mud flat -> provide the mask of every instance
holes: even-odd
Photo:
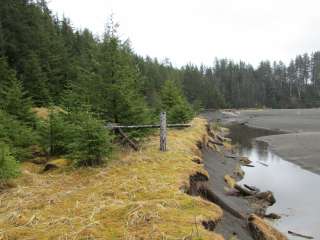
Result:
[[[263,137],[258,138],[257,140],[268,142],[272,151],[276,153],[283,158],[296,164],[300,166],[305,169],[315,173],[320,174],[320,145],[319,147],[320,139],[320,132],[305,132],[303,133],[286,134],[282,135]]]
[[[320,139],[320,109],[268,109],[264,110],[244,110],[228,112],[208,113],[210,116],[225,122],[233,122],[242,123],[248,126],[256,128],[268,129],[278,131],[286,132],[287,134],[276,135],[258,138],[261,140],[269,143],[272,150],[281,157],[317,174],[320,174],[320,149],[319,145]]]
[[[238,145],[240,154],[248,157],[256,167],[245,169],[245,177],[241,180],[240,184],[253,184],[263,191],[269,189],[274,192],[277,203],[271,207],[267,209],[267,213],[275,212],[283,217],[272,224],[286,234],[290,240],[301,239],[301,236],[289,234],[291,230],[311,236],[315,239],[320,239],[318,227],[320,223],[318,219],[319,205],[319,192],[314,190],[313,186],[317,186],[320,182],[319,170],[320,160],[319,156],[320,151],[319,147],[320,133],[320,113],[319,109],[314,109],[298,110],[252,110],[234,111],[234,110],[211,113],[206,113],[206,116],[229,126],[231,131],[231,136],[233,143]],[[252,142],[253,138],[257,140]]]

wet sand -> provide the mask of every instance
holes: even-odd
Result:
[[[247,218],[250,214],[255,212],[257,209],[253,207],[249,199],[245,197],[235,196],[230,196],[226,195],[226,189],[227,185],[224,180],[224,176],[227,174],[239,181],[243,178],[239,176],[234,172],[239,166],[239,161],[240,155],[236,154],[231,151],[221,147],[221,152],[213,151],[209,149],[204,149],[203,154],[205,168],[209,174],[209,189],[223,202],[227,209],[219,204],[223,208],[224,212],[222,220],[217,226],[215,230],[218,233],[222,234],[226,239],[230,239],[235,233],[238,239],[252,240],[253,239],[247,227]],[[215,121],[221,117],[221,113],[217,112],[210,112],[202,114],[209,122]],[[235,215],[234,212],[241,214],[244,218]],[[231,155],[238,156],[234,158],[226,157]]]
[[[220,111],[203,113],[202,115],[209,120],[220,121],[224,124],[240,123],[247,126],[261,129],[265,129],[266,133],[259,136],[251,136],[252,138],[259,137],[256,139],[269,143],[271,150],[281,157],[315,173],[320,174],[320,109],[307,109],[305,110],[247,110],[226,112]],[[223,180],[224,174],[230,173],[235,168],[236,160],[227,158],[220,154],[209,152],[204,153],[205,164],[210,176],[210,188],[230,206],[240,212],[246,215],[253,211],[247,199],[227,196],[224,193],[225,184]],[[239,239],[252,239],[247,230],[243,226],[246,224],[242,220],[235,217],[227,211],[224,211],[224,217],[221,223],[217,227],[216,231],[222,233],[227,239],[233,231],[238,234]],[[245,134],[250,136],[251,132],[249,127]]]
[[[242,110],[237,112],[225,113],[220,113],[219,118],[225,120],[244,123],[251,127],[262,128],[287,132],[287,134],[277,135],[258,138],[258,139],[269,143],[271,148],[276,154],[289,161],[291,161],[304,168],[315,173],[320,174],[320,109],[269,109],[265,110]],[[216,113],[216,118],[219,113]]]
[[[249,214],[255,212],[250,206],[248,200],[242,197],[228,196],[225,193],[225,187],[227,186],[224,180],[224,176],[229,173],[231,176],[236,167],[239,162],[235,159],[225,157],[221,154],[210,150],[204,150],[203,155],[205,164],[205,168],[209,174],[209,187],[228,207],[229,208],[242,214],[245,216],[249,216]],[[244,239],[249,240],[253,239],[250,234],[250,233],[246,227],[246,220],[235,216],[227,210],[223,208],[224,212],[222,220],[218,225],[215,231],[223,235],[227,240],[231,237],[233,233],[236,233],[238,239]]]

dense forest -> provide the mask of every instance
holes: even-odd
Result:
[[[87,164],[91,165],[100,163],[111,150],[112,136],[105,137],[104,125],[109,122],[127,124],[139,124],[155,122],[160,111],[167,110],[169,122],[188,122],[199,109],[215,108],[266,107],[278,108],[315,107],[320,106],[320,52],[299,55],[287,66],[281,62],[262,61],[257,68],[243,62],[238,63],[225,59],[215,59],[212,66],[198,66],[191,64],[178,68],[172,65],[169,60],[161,61],[147,57],[142,57],[133,51],[129,41],[122,41],[118,36],[116,23],[110,18],[105,32],[102,37],[97,37],[87,29],[75,29],[67,18],[60,19],[52,14],[45,0],[34,1],[30,0],[2,0],[0,7],[0,124],[0,169],[15,168],[13,161],[26,159],[35,155],[34,146],[41,146],[42,151],[50,155],[67,155],[80,165]],[[31,110],[33,106],[51,109],[47,121],[39,121]],[[0,175],[4,176],[11,171],[0,171]],[[133,132],[132,137],[142,134]]]

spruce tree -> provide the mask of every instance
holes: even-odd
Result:
[[[100,91],[101,103],[100,110],[104,115],[106,120],[114,123],[131,124],[141,124],[146,123],[150,120],[149,110],[139,87],[141,86],[139,73],[134,61],[133,55],[128,42],[122,43],[116,35],[116,30],[114,25],[110,25],[107,32],[105,34],[103,42],[101,46],[100,64],[100,73],[102,78],[101,85],[101,93]]]
[[[34,124],[35,119],[31,109],[32,105],[31,99],[27,97],[22,85],[22,82],[17,79],[14,71],[9,68],[5,59],[1,58],[0,61],[0,74],[1,78],[0,87],[0,98],[1,108],[8,113],[14,116],[19,120],[27,124]]]
[[[5,46],[4,33],[1,20],[0,21],[0,57],[3,57],[5,53]]]
[[[90,112],[82,110],[83,111],[74,111],[68,114],[69,128],[67,131],[68,135],[72,138],[67,143],[69,153],[69,157],[73,160],[74,165],[79,166],[90,166],[99,165],[105,162],[110,154],[112,150],[111,143],[112,138],[105,126],[104,122],[98,119]]]
[[[166,111],[168,116],[168,122],[173,123],[182,123],[187,122],[192,119],[193,115],[193,111],[190,105],[185,98],[178,86],[175,82],[171,80],[167,80],[164,84],[161,90],[161,111]]]
[[[18,176],[19,172],[19,166],[15,158],[11,154],[9,146],[2,142],[0,142],[0,183],[14,177]]]
[[[35,105],[40,106],[45,106],[49,104],[50,100],[48,84],[48,80],[47,76],[43,71],[38,57],[37,54],[31,52],[28,56],[27,60],[24,61],[22,80],[26,89],[28,89],[28,92],[32,99]]]
[[[30,158],[32,155],[31,146],[37,145],[39,140],[37,132],[33,129],[22,122],[17,120],[16,118],[12,116],[0,109],[0,141],[5,143],[10,146],[10,150],[15,158],[19,161],[23,161]]]

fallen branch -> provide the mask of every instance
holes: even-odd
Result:
[[[256,192],[260,192],[260,189],[256,188],[258,187],[251,186],[244,184],[244,188],[245,187],[251,191]]]
[[[239,191],[241,195],[247,196],[251,196],[255,194],[253,191],[248,190],[244,188],[240,185],[239,184],[235,184],[234,188]]]
[[[218,133],[217,135],[216,135],[218,139],[222,142],[225,141],[225,138],[220,136]]]
[[[225,154],[224,156],[227,158],[237,158],[239,156],[235,155],[231,155]]]
[[[271,214],[265,214],[264,216],[265,218],[274,219],[281,219],[281,216],[277,214],[273,213],[269,213]]]
[[[267,167],[269,167],[269,165],[260,161],[257,163],[259,163],[264,166]]]
[[[263,192],[255,194],[256,197],[260,199],[262,199],[268,202],[269,202],[270,205],[273,205],[276,201],[276,200],[272,192],[270,191],[265,191],[267,192]]]
[[[223,146],[223,143],[212,140],[209,140],[208,142],[216,145]]]
[[[294,236],[295,236],[307,239],[314,239],[314,237],[301,234],[290,231],[288,231],[288,233]]]
[[[242,166],[246,167],[256,167],[254,165],[248,164],[246,164]]]
[[[117,130],[121,136],[122,136],[124,140],[128,142],[131,147],[136,151],[140,150],[139,149],[137,145],[123,132],[121,128],[118,128]]]

